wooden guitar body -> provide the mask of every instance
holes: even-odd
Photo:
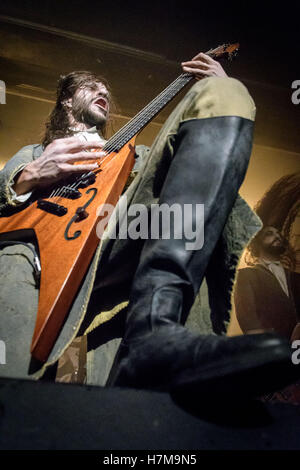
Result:
[[[59,203],[68,211],[62,216],[47,212],[39,208],[37,200],[21,211],[7,217],[0,217],[0,224],[1,240],[20,240],[24,237],[35,238],[40,256],[41,272],[38,313],[31,348],[32,355],[40,361],[46,360],[58,335],[66,315],[73,301],[97,247],[99,239],[96,233],[96,227],[99,220],[97,209],[103,204],[111,204],[115,206],[124,187],[134,163],[134,137],[117,153],[112,153],[106,156],[100,171],[96,173],[96,181],[89,186],[79,190],[82,196],[77,199],[59,198]],[[80,206],[85,208],[78,213],[84,212],[85,218],[76,217],[76,212]],[[72,222],[73,217],[78,220]]]

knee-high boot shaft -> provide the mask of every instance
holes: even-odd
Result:
[[[172,238],[173,231],[178,231],[176,226],[170,229],[171,239],[147,240],[142,251],[139,266],[136,272],[131,293],[128,320],[127,336],[135,333],[139,335],[154,328],[157,323],[184,320],[200,287],[208,262],[221,233],[229,213],[234,203],[247,168],[252,146],[253,122],[244,118],[230,116],[186,121],[181,124],[177,136],[174,155],[160,197],[159,204],[178,205],[182,208],[184,226],[201,228],[204,222],[204,243],[201,249],[186,249],[191,240],[187,239],[182,229],[182,239]],[[204,220],[197,220],[195,208],[196,204],[204,204]],[[184,210],[186,204],[193,204],[192,216]]]

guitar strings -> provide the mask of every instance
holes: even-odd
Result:
[[[126,124],[110,139],[106,145],[110,143],[115,137],[118,138],[120,133],[122,133],[123,129],[128,132],[128,125],[133,124],[137,120],[138,120],[141,114],[145,114],[143,113],[154,104],[159,103],[161,97],[167,95],[169,91],[173,92],[174,85],[177,85],[178,81],[184,80],[183,86],[194,76],[190,73],[185,72],[180,75],[166,88],[156,97],[144,108],[131,120]],[[222,48],[223,54],[226,50],[226,46],[222,45],[214,49],[211,49],[205,53],[211,56],[215,54]],[[119,149],[108,149],[111,151]]]
[[[116,144],[124,144],[122,141],[122,131],[125,130],[128,134],[128,126],[133,126],[137,123],[139,118],[141,114],[144,115],[144,112],[148,118],[153,110],[152,105],[160,104],[160,98],[168,96],[168,98],[172,96],[173,91],[177,89],[176,86],[179,82],[183,80],[182,87],[189,81],[193,78],[193,74],[185,72],[180,75],[166,88],[156,97],[144,108],[132,119],[119,130],[107,143],[104,148],[111,143],[114,144],[113,140],[116,138]],[[222,53],[226,53],[226,46],[222,45],[214,49],[211,49],[205,53],[211,56],[217,53],[222,47]],[[120,148],[115,149],[113,148],[107,148],[108,151],[116,151]],[[180,89],[175,92],[176,95]],[[120,139],[120,133],[121,135],[121,142]],[[159,111],[161,108],[159,105]],[[150,114],[148,113],[150,109]],[[156,112],[155,107],[154,110]],[[133,135],[136,133],[135,131]]]
[[[149,117],[152,113],[152,112],[156,112],[157,108],[156,108],[159,104],[159,109],[160,111],[161,98],[170,97],[175,90],[177,90],[177,85],[181,84],[183,77],[185,82],[188,74],[182,74],[165,89],[145,107],[133,118],[118,131],[107,143],[104,147],[105,151],[107,149],[108,151],[119,150],[119,145],[121,145],[124,138],[125,130],[127,135],[128,134],[133,131],[136,125],[138,125],[142,122],[146,121],[145,117]],[[192,74],[189,74],[188,82],[192,78]],[[117,148],[114,147],[117,146]]]
[[[157,113],[162,109],[161,105],[169,102],[171,98],[177,94],[193,76],[190,74],[183,73],[178,77],[165,89],[156,97],[133,118],[126,124],[104,145],[103,150],[109,153],[101,160],[101,166],[112,152],[117,151],[134,135]],[[49,197],[57,200],[65,196],[69,189],[77,189],[80,184],[85,177],[84,173],[70,185],[57,187],[53,190]],[[97,172],[101,167],[100,167],[93,172]],[[161,100],[162,97],[164,101]]]
[[[150,103],[144,108],[130,121],[118,131],[117,136],[116,134],[107,142],[103,148],[108,154],[101,162],[101,166],[112,151],[117,151],[134,135],[140,130],[142,126],[146,125],[149,120],[163,108],[160,106],[168,103],[172,97],[176,95],[186,84],[193,77],[192,74],[182,74],[177,79],[164,90]],[[81,182],[85,177],[85,175],[81,175],[72,185],[64,186],[58,188],[49,196],[58,199],[65,196],[69,188],[73,189],[77,189]],[[95,171],[99,171],[98,167]]]

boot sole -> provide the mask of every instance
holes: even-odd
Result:
[[[246,353],[236,361],[233,357],[232,362],[226,364],[221,360],[216,361],[207,368],[199,367],[199,369],[187,369],[178,376],[172,385],[171,392],[178,393],[184,393],[202,395],[208,398],[219,397],[220,399],[220,394],[237,399],[252,398],[276,391],[296,381],[300,378],[300,367],[293,364],[291,360],[291,349],[287,346],[278,345],[268,349],[258,356],[257,352]]]

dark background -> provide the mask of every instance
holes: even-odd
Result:
[[[188,1],[176,2],[167,1],[137,2],[74,0],[15,1],[2,0],[0,8],[1,14],[79,33],[159,54],[170,60],[179,61],[196,53],[199,49],[207,49],[219,43],[240,41],[241,45],[241,54],[237,68],[238,73],[246,73],[248,78],[284,86],[293,79],[298,65],[299,53],[299,18],[296,2],[274,2],[268,6],[265,2],[192,2]]]

